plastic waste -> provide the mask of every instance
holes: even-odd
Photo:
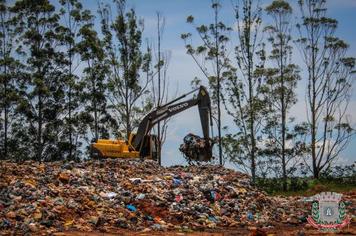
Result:
[[[130,204],[128,206],[127,204],[127,209],[133,212],[136,212],[137,208],[136,210],[136,207]]]
[[[178,186],[182,184],[182,181],[180,179],[174,178],[173,179],[173,184],[174,186]]]
[[[144,199],[146,195],[142,193],[141,193],[137,195],[136,199],[140,200]]]

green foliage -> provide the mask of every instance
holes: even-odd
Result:
[[[329,168],[322,172],[321,177],[323,179],[334,179],[336,178],[340,179],[344,178],[346,179],[340,182],[341,183],[342,183],[346,181],[351,181],[348,183],[351,183],[356,184],[356,161],[354,164],[350,165],[340,166],[338,165],[334,166],[330,166]]]
[[[100,8],[99,12],[101,16],[102,30],[104,37],[104,43],[103,47],[109,71],[107,83],[108,88],[108,92],[107,96],[110,104],[108,107],[119,119],[119,129],[128,137],[129,135],[138,124],[143,115],[147,111],[147,107],[141,106],[140,102],[144,101],[144,96],[146,93],[149,81],[145,80],[142,72],[148,68],[142,65],[146,59],[141,51],[143,24],[144,21],[137,19],[135,9],[125,10],[125,1],[115,1],[118,10],[117,15],[113,18],[109,13],[109,6],[104,6]]]
[[[194,19],[195,18],[191,15],[189,16],[188,16],[186,20],[188,24],[189,23],[193,23]]]
[[[59,10],[61,18],[61,25],[58,39],[64,50],[64,66],[62,70],[63,75],[63,79],[65,79],[64,90],[64,109],[66,114],[63,118],[64,121],[63,126],[64,130],[61,136],[61,149],[65,158],[69,160],[77,160],[82,157],[82,141],[78,141],[80,136],[83,136],[83,131],[78,127],[84,125],[78,122],[81,108],[81,96],[85,94],[78,90],[82,89],[82,79],[76,69],[81,63],[79,62],[80,47],[79,49],[80,40],[85,40],[80,31],[92,23],[93,17],[88,10],[84,10],[82,4],[77,0],[60,0],[61,7]]]
[[[316,180],[312,178],[292,177],[294,178],[287,179],[287,190],[283,190],[283,179],[279,178],[263,178],[258,178],[256,185],[260,188],[267,192],[268,194],[277,195],[291,196],[296,195],[311,196],[319,193],[325,191],[340,192],[351,191],[355,191],[356,187],[356,182],[348,177],[340,178],[333,178]]]
[[[12,21],[13,15],[10,8],[5,0],[1,0],[0,3],[0,71],[1,69],[0,78],[0,154],[0,159],[13,158],[16,154],[14,150],[18,144],[16,139],[14,138],[15,132],[15,123],[20,121],[16,113],[16,103],[18,99],[18,90],[17,85],[19,85],[15,78],[15,75],[19,67],[19,62],[14,58],[15,50],[15,46],[13,39],[16,34],[14,26]]]
[[[0,102],[0,110],[8,119],[1,120],[0,133],[1,156],[18,160],[33,159],[40,161],[50,161],[62,159],[78,160],[83,158],[84,145],[88,145],[92,140],[99,137],[108,138],[113,130],[117,131],[117,123],[108,112],[106,95],[107,87],[106,79],[109,71],[105,61],[106,57],[103,49],[104,45],[93,28],[93,17],[88,10],[84,10],[81,3],[76,0],[60,0],[60,8],[56,9],[48,0],[35,1],[17,1],[11,6],[4,1],[0,2],[2,18],[1,27],[7,30],[1,30],[0,41],[2,45],[0,55],[0,66],[3,72],[0,77],[1,87],[0,93],[6,98]],[[82,71],[75,70],[82,64]],[[82,59],[82,63],[78,63],[78,59]],[[11,118],[11,123],[6,120]]]
[[[256,185],[265,191],[270,194],[276,194],[286,192],[284,191],[291,192],[302,192],[307,190],[309,186],[308,185],[308,179],[302,178],[292,177],[294,178],[288,178],[287,181],[287,187],[285,190],[283,185],[285,180],[282,178],[257,178]]]
[[[283,0],[275,0],[268,6],[265,9],[268,14],[274,14],[272,15],[281,14],[290,14],[292,13],[292,9],[288,2],[287,2]]]
[[[283,178],[258,178],[257,185],[268,193],[275,195],[299,195],[310,196],[319,193],[323,191],[341,192],[348,191],[354,191],[356,188],[356,176],[355,163],[351,165],[339,166],[330,167],[325,173],[325,171],[321,174],[320,179],[315,179],[311,177],[294,176],[287,179],[287,189],[283,191]]]
[[[86,65],[83,71],[84,75],[78,86],[80,93],[80,101],[82,105],[84,105],[78,116],[80,127],[79,129],[82,136],[87,143],[100,138],[109,138],[112,131],[117,129],[117,122],[113,118],[108,111],[108,102],[105,95],[107,94],[109,85],[108,86],[107,76],[109,72],[109,68],[103,48],[104,42],[98,38],[98,35],[94,28],[93,24],[89,23],[81,28],[79,32],[82,39],[77,46],[78,53],[80,54],[82,60]]]
[[[59,147],[60,140],[58,134],[62,131],[63,119],[64,81],[61,73],[57,68],[64,65],[63,54],[58,47],[59,36],[61,32],[59,21],[60,15],[55,12],[55,8],[49,1],[43,0],[35,2],[24,0],[15,2],[12,11],[15,15],[14,21],[16,28],[18,43],[18,50],[23,57],[23,68],[21,71],[21,77],[25,80],[20,92],[22,94],[20,105],[17,110],[23,116],[26,122],[23,126],[18,141],[28,148],[21,158],[33,158],[37,160],[56,160],[62,158],[62,153]]]

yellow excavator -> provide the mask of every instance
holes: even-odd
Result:
[[[173,100],[162,106],[156,108],[144,117],[138,127],[136,134],[131,133],[127,141],[119,139],[113,140],[103,139],[99,139],[95,142],[91,144],[91,156],[95,158],[146,158],[156,160],[158,153],[157,147],[159,142],[156,136],[150,134],[151,129],[160,121],[164,120],[192,107],[197,105],[199,109],[199,113],[205,142],[205,151],[201,153],[202,157],[200,159],[207,161],[212,159],[212,147],[210,146],[209,129],[209,122],[212,126],[211,104],[209,94],[204,86],[200,86],[200,87]],[[198,94],[191,99],[186,101],[177,103],[178,101],[195,92],[199,90]]]

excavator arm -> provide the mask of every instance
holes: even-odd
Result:
[[[205,153],[204,155],[206,160],[211,160],[211,149],[209,135],[209,120],[210,118],[210,126],[212,123],[210,97],[205,87],[201,86],[200,88],[183,95],[164,105],[157,108],[144,117],[138,127],[137,133],[129,136],[128,140],[116,139],[117,140],[99,139],[91,144],[90,152],[93,158],[99,157],[120,158],[132,158],[150,156],[153,158],[153,151],[152,147],[158,145],[151,145],[152,142],[158,142],[157,138],[153,135],[149,135],[151,129],[160,121],[164,120],[177,114],[194,106],[198,106],[199,112],[205,143]],[[198,95],[189,100],[182,102],[177,102],[189,95],[197,91],[198,89],[199,91]]]
[[[144,117],[138,128],[137,133],[132,141],[132,145],[136,150],[140,152],[140,156],[143,156],[142,152],[142,148],[144,143],[145,137],[150,131],[158,122],[166,119],[173,116],[194,106],[198,106],[201,123],[204,137],[206,145],[206,152],[209,157],[211,157],[211,148],[209,144],[209,122],[212,126],[211,107],[210,98],[208,92],[204,86],[200,86],[200,88],[192,91],[179,97],[168,103],[163,106],[157,108]],[[197,90],[199,90],[198,95],[194,98],[183,102],[175,103],[184,98]]]

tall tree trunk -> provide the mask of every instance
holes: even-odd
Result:
[[[315,99],[314,95],[313,95],[313,99],[314,101],[312,104],[312,112],[311,110],[312,115],[311,134],[311,150],[312,158],[313,176],[314,178],[318,179],[318,171],[317,164],[316,145],[316,113],[314,109],[315,105]],[[314,88],[315,86],[313,84],[313,94],[314,94]]]
[[[127,141],[129,138],[131,133],[130,118],[129,104],[128,95],[128,86],[126,86],[126,92],[125,101],[125,105],[126,121],[126,129]]]
[[[283,39],[284,35],[280,35],[280,73],[281,79],[280,77],[281,83],[281,108],[282,122],[281,126],[282,136],[282,159],[283,189],[285,192],[287,189],[287,182],[286,163],[286,156],[285,158],[286,150],[285,144],[286,134],[286,107],[284,81],[284,71],[283,58],[284,54],[283,50],[284,46]],[[280,25],[279,26],[282,31],[282,20],[280,15],[279,21]]]
[[[4,154],[3,158],[6,159],[7,159],[8,153],[8,94],[7,87],[8,83],[7,68],[7,62],[5,53],[6,51],[6,36],[5,27],[2,27],[3,31],[2,33],[4,38],[3,39],[3,45],[4,67],[4,112]],[[6,20],[2,18],[1,21],[3,22]]]
[[[317,124],[316,115],[316,96],[317,98],[316,89],[316,77],[315,73],[316,67],[316,54],[315,49],[317,46],[314,40],[314,27],[312,24],[311,31],[312,52],[312,63],[311,67],[312,73],[312,79],[311,77],[312,83],[312,91],[311,112],[312,116],[311,131],[311,136],[312,156],[313,174],[314,178],[318,179],[319,176],[317,164],[316,143],[316,138],[317,140],[316,133]]]
[[[93,98],[93,102],[94,114],[94,124],[95,136],[95,140],[96,142],[99,138],[98,117],[97,104],[96,97],[97,93],[96,95],[96,90],[95,81],[93,77],[92,83],[93,95],[92,93]]]
[[[5,99],[4,106],[4,159],[7,159],[8,153],[8,101],[7,80],[6,76],[7,77],[6,67],[5,65],[5,69],[4,76],[5,74],[4,85],[4,101]]]
[[[36,157],[38,161],[41,161],[42,157],[42,127],[43,123],[42,110],[42,92],[39,92],[38,97],[38,123],[37,140],[37,157]]]
[[[286,134],[286,119],[285,108],[283,104],[282,107],[282,127],[282,163],[283,181],[283,190],[286,191],[287,189],[287,180],[286,163],[286,148],[285,144]]]
[[[254,124],[255,119],[254,108],[254,98],[253,83],[252,72],[253,64],[252,59],[253,61],[253,56],[251,53],[251,35],[250,37],[251,32],[251,28],[250,29],[249,27],[248,32],[246,35],[247,48],[248,70],[248,76],[249,98],[249,113],[250,127],[251,149],[251,170],[252,180],[254,184],[256,180],[256,143],[254,129],[255,129]],[[250,9],[248,12],[248,26],[251,27],[251,11]]]
[[[158,43],[158,98],[157,107],[161,106],[161,44],[160,20],[160,16],[158,13],[157,18],[158,16],[157,22],[158,26],[157,24]],[[158,141],[158,162],[160,166],[161,164],[161,138],[162,140],[161,133],[161,124],[162,123],[158,122],[157,127],[158,137],[157,135]]]
[[[223,165],[222,156],[222,148],[221,129],[221,117],[220,98],[220,91],[221,87],[220,82],[220,75],[219,56],[219,46],[218,39],[219,41],[218,22],[218,10],[219,9],[215,8],[215,34],[216,32],[215,38],[216,58],[216,63],[217,83],[217,99],[218,119],[218,130],[219,150],[219,164],[222,165]]]
[[[72,160],[73,156],[73,139],[72,134],[73,136],[72,123],[72,77],[72,44],[70,41],[69,46],[69,82],[68,101],[69,105],[68,107],[69,135],[69,146],[70,144],[69,151],[69,159]],[[69,15],[68,24],[70,32],[71,37],[72,35],[72,18],[70,14],[70,3],[68,0],[67,4],[67,8]]]
[[[251,152],[251,171],[252,179],[253,183],[255,183],[256,177],[256,150],[256,145],[254,129],[254,119],[255,121],[254,114],[254,110],[253,97],[254,95],[252,83],[252,71],[251,73],[252,65],[251,60],[252,60],[251,56],[249,52],[249,45],[248,47],[248,54],[249,54],[248,58],[249,62],[248,69],[248,76],[249,96],[249,116],[250,130]]]
[[[37,75],[40,76],[41,82],[39,89],[37,84],[38,93],[37,98],[38,96],[38,121],[37,140],[37,148],[36,159],[41,162],[42,156],[42,149],[43,151],[42,142],[42,129],[43,121],[42,112],[43,106],[42,95],[42,86],[45,86],[42,84],[44,81],[44,74],[41,69],[40,65],[38,66],[37,67]],[[37,41],[36,44],[36,53],[40,51],[40,48],[41,42]],[[37,34],[40,35],[39,25],[37,23],[36,28]],[[39,22],[39,14],[37,14],[36,17],[36,22]]]
[[[250,129],[251,147],[251,171],[252,179],[253,183],[255,183],[256,177],[256,158],[255,154],[256,150],[255,146],[256,146],[254,130],[254,120],[253,101],[253,95],[252,82],[250,78],[249,83],[249,94],[250,92],[249,98],[250,120]],[[251,74],[249,71],[249,79],[251,75]]]
[[[71,54],[72,47],[70,42],[69,51],[69,58],[70,62],[69,67],[69,78],[70,76],[69,82],[68,101],[68,108],[69,126],[69,146],[70,144],[69,151],[69,158],[71,161],[72,157],[73,144],[72,133],[72,87],[71,83],[72,75],[72,52]]]

